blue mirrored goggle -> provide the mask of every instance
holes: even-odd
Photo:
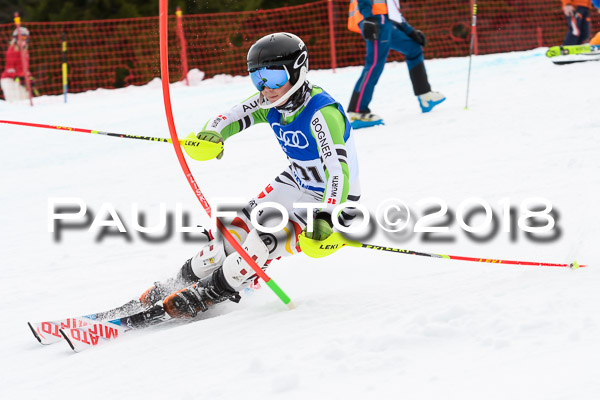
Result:
[[[273,89],[276,89],[282,87],[289,80],[289,76],[285,68],[269,69],[269,67],[262,67],[251,72],[250,76],[255,87],[260,91],[261,91],[266,87]]]

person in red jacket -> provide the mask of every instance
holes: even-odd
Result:
[[[23,66],[23,60],[21,51],[26,51],[29,43],[29,33],[28,29],[24,27],[19,27],[13,32],[12,37],[5,55],[5,67],[0,79],[0,83],[5,100],[10,102],[29,99],[29,93],[26,86],[25,79],[25,70]],[[19,28],[20,30],[20,43],[19,40]]]
[[[563,42],[563,45],[579,45],[588,42],[590,37],[590,10],[592,6],[592,0],[562,0],[563,8],[563,12],[565,16],[568,27],[568,30]]]

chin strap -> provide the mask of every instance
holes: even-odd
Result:
[[[306,83],[306,79],[307,71],[306,67],[302,67],[300,73],[298,81],[292,86],[288,92],[279,99],[273,103],[269,103],[269,101],[264,97],[262,92],[260,92],[259,99],[259,104],[260,108],[267,109],[280,106],[285,104],[290,97],[295,93]]]
[[[284,105],[276,108],[278,111],[283,112],[287,114],[291,114],[295,112],[307,102],[310,98],[310,94],[313,87],[307,80],[304,85],[292,95]]]

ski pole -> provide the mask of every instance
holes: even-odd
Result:
[[[187,154],[192,158],[199,161],[203,161],[212,159],[223,150],[223,143],[214,143],[200,140],[193,136],[182,139],[178,139],[180,145],[185,149]],[[30,127],[87,133],[102,135],[121,138],[144,140],[157,142],[172,143],[172,139],[146,136],[142,136],[108,132],[78,128],[24,122],[0,120],[0,123],[25,126]]]
[[[161,76],[166,117],[168,123],[170,134],[172,138],[177,138],[170,98],[169,83],[168,54],[168,0],[161,0],[159,6],[159,32],[160,54]],[[225,239],[233,246],[235,250],[254,271],[290,310],[296,307],[287,294],[274,282],[250,256],[242,247],[217,217],[216,221],[217,227]],[[208,216],[211,216],[211,207],[200,189],[189,168],[179,146],[174,145],[174,149],[181,167],[191,187],[204,209]]]
[[[465,109],[468,109],[468,102],[470,82],[471,68],[473,50],[474,46],[474,42],[476,37],[476,32],[477,10],[477,0],[473,0],[472,16],[471,35],[470,41],[469,60],[468,76],[467,85],[466,100]]]
[[[578,264],[576,260],[572,264],[567,264],[522,261],[482,258],[439,254],[415,251],[375,245],[360,242],[346,239],[342,234],[335,232],[324,241],[318,241],[310,239],[301,234],[299,237],[301,250],[309,256],[315,258],[319,258],[329,255],[345,246],[364,248],[374,250],[385,251],[420,256],[465,261],[488,263],[533,266],[558,267],[568,267],[575,269],[587,266]]]
[[[67,103],[68,83],[68,75],[67,52],[67,46],[66,33],[67,32],[63,31],[61,36],[62,44],[62,79],[64,99],[64,103]]]

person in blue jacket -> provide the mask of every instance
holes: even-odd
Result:
[[[400,11],[399,0],[351,0],[349,13],[348,28],[352,31],[361,33],[366,42],[366,58],[364,68],[361,75],[354,88],[348,108],[348,116],[355,129],[384,123],[382,117],[372,113],[369,108],[375,87],[384,68],[390,49],[398,51],[405,56],[414,92],[418,99],[422,112],[427,113],[447,98],[443,94],[431,90],[424,63],[423,47],[426,43],[426,38],[424,34],[407,23]]]

